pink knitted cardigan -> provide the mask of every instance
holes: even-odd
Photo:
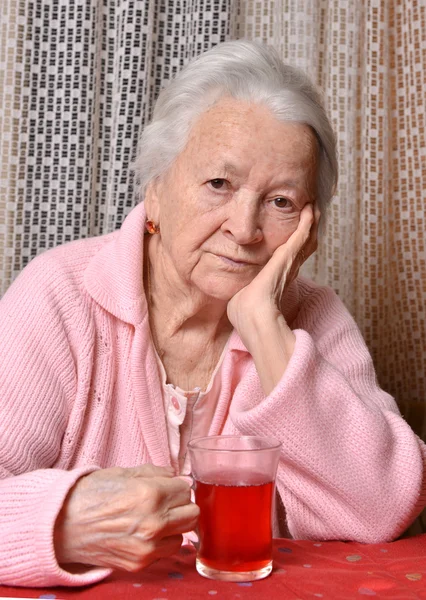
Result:
[[[150,338],[142,275],[144,207],[138,204],[118,232],[96,238],[74,242],[44,253],[29,264],[0,301],[0,583],[32,586],[81,585],[97,582],[111,571],[95,567],[77,575],[63,570],[55,560],[52,531],[65,497],[77,479],[95,469],[117,465],[127,467],[149,462],[166,466],[170,461],[160,379]],[[378,387],[371,359],[354,321],[332,290],[300,278],[289,289],[285,314],[296,335],[295,351],[279,385],[265,398],[252,359],[234,331],[221,370],[221,392],[209,433],[274,435],[283,443],[277,485],[285,510],[287,531],[295,538],[334,539],[380,542],[393,539],[402,533],[426,504],[426,491],[423,477],[426,449],[400,415],[393,399]]]

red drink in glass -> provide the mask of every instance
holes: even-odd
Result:
[[[280,442],[273,437],[224,435],[199,438],[189,441],[188,448],[191,460],[192,476],[195,482],[195,501],[201,509],[198,526],[199,544],[196,561],[196,569],[200,575],[212,579],[240,582],[257,580],[268,576],[272,570],[272,515],[276,473],[280,455]]]
[[[261,570],[270,563],[272,556],[272,535],[271,510],[274,485],[273,481],[265,481],[265,475],[251,473],[244,477],[242,485],[235,485],[236,476],[223,474],[206,477],[206,481],[196,481],[196,502],[200,508],[199,530],[200,534],[199,560],[207,567],[221,571],[248,572]]]

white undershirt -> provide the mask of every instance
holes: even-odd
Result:
[[[220,372],[228,344],[227,343],[215,368],[205,392],[196,387],[191,391],[185,391],[177,386],[167,382],[167,376],[163,365],[157,353],[156,354],[162,382],[163,399],[170,452],[171,463],[178,474],[188,474],[190,470],[189,458],[187,454],[187,446],[190,440],[208,435],[221,390],[221,381]]]

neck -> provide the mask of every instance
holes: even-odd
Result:
[[[179,275],[171,262],[162,250],[160,239],[156,236],[147,236],[145,237],[144,268],[144,279],[148,302],[151,327],[155,332],[157,344],[161,347],[161,340],[168,339],[180,333],[196,334],[198,330],[203,332],[203,337],[213,341],[224,335],[229,335],[232,327],[227,317],[227,302],[208,296]]]

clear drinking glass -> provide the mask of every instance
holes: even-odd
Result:
[[[195,500],[200,509],[199,530],[199,544],[196,562],[197,572],[206,578],[232,581],[250,581],[267,577],[272,569],[272,515],[275,492],[275,479],[280,451],[281,443],[274,438],[250,436],[211,436],[193,440],[188,444],[195,487]]]

